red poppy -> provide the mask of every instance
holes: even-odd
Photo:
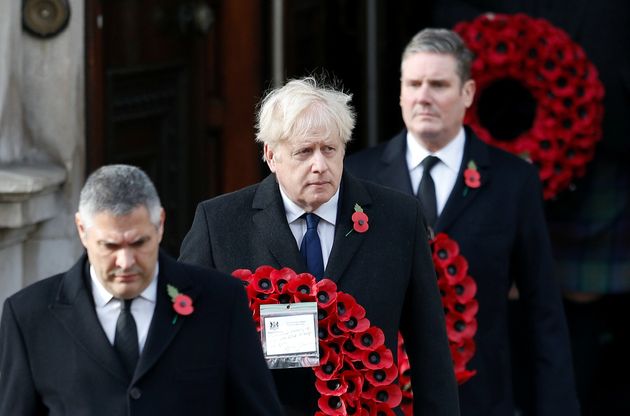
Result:
[[[341,398],[337,396],[322,395],[318,400],[318,405],[321,410],[327,415],[332,416],[346,416],[347,414],[345,404]]]
[[[348,384],[343,378],[339,377],[328,380],[316,379],[315,386],[318,392],[323,395],[340,396],[348,391]]]
[[[342,350],[344,354],[348,358],[353,361],[360,361],[362,357],[365,350],[357,347],[353,339],[347,339],[342,345]]]
[[[173,319],[172,323],[175,324],[178,315],[186,316],[191,314],[194,310],[192,299],[189,296],[179,292],[177,288],[167,283],[166,289],[169,296],[173,304],[173,308],[177,314]]]
[[[340,358],[338,354],[333,351],[324,359],[320,360],[320,365],[314,368],[316,378],[322,380],[329,380],[339,376],[339,371],[342,367],[343,362]]]
[[[464,179],[466,187],[463,196],[466,196],[469,188],[474,189],[480,187],[481,183],[480,179],[481,177],[477,169],[476,163],[472,160],[470,160],[467,165],[467,167],[464,172]]]
[[[346,328],[342,326],[342,321],[337,321],[329,320],[326,327],[328,334],[333,338],[337,338],[337,342],[343,344],[344,340],[349,338],[349,332]]]
[[[370,416],[369,409],[368,411],[366,400],[362,400],[359,398],[354,398],[347,396],[349,395],[345,395],[341,397],[344,401],[346,406],[346,414],[353,416]]]
[[[266,265],[264,265],[259,267],[255,270],[255,274],[257,274],[265,276],[270,276],[271,272],[275,270],[273,267]]]
[[[339,322],[339,328],[344,331],[349,332],[363,332],[369,328],[369,321],[365,317],[366,313],[364,308],[360,305],[356,303],[356,301],[352,296],[348,295],[349,298],[341,299],[341,303],[338,300],[337,307]],[[345,305],[345,310],[343,314],[339,314],[340,309],[342,304]],[[341,298],[341,294],[339,298]]]
[[[450,343],[449,347],[453,356],[457,358],[453,361],[456,363],[460,363],[463,365],[473,357],[476,351],[476,345],[472,338],[464,338],[461,343]]]
[[[342,331],[351,332],[355,332],[359,333],[367,330],[370,326],[370,321],[366,318],[359,318],[353,315],[348,320],[344,321],[339,321],[339,327]]]
[[[475,169],[467,168],[464,172],[465,184],[470,188],[478,188],[481,184],[480,180],[480,176],[479,171]]]
[[[318,303],[318,319],[319,325],[325,325],[327,326],[329,322],[333,321],[337,322],[336,307],[336,302],[331,302],[327,307],[321,307]]]
[[[322,279],[316,283],[317,296],[318,308],[326,308],[335,302],[337,298],[337,288],[336,284],[332,281],[328,279]]]
[[[446,315],[447,334],[449,341],[459,344],[465,339],[473,337],[477,330],[477,320],[472,320],[468,322],[459,314],[454,312],[452,312]]]
[[[390,385],[398,375],[398,369],[394,364],[392,366],[385,368],[374,370],[367,371],[365,374],[366,379],[374,386]]]
[[[308,273],[302,273],[298,274],[287,283],[286,288],[288,293],[292,295],[297,302],[305,301],[309,299],[313,300],[316,295],[315,288],[316,290],[316,280],[314,276]]]
[[[355,212],[352,216],[353,225],[353,229],[359,233],[363,233],[367,231],[369,228],[368,220],[368,216],[363,212]]]
[[[364,212],[363,208],[357,203],[355,203],[354,212],[351,218],[353,222],[353,228],[346,233],[346,238],[353,231],[360,233],[366,232],[369,228],[368,217]]]
[[[399,405],[402,399],[402,395],[400,389],[396,386],[390,385],[385,386],[374,386],[364,393],[367,397],[375,401],[378,407],[378,403],[386,404],[389,409],[393,408]]]
[[[453,240],[448,237],[445,233],[438,233],[431,242],[431,246],[433,254],[433,259],[434,263],[436,263],[438,267],[445,267],[451,260],[453,258],[459,255],[459,247],[457,243]]]
[[[364,350],[373,350],[378,348],[384,344],[385,338],[383,331],[377,327],[371,327],[361,333],[356,334],[352,339],[352,343],[358,348]]]
[[[372,351],[364,351],[362,355],[361,361],[366,368],[374,370],[378,369],[387,368],[393,364],[393,356],[391,351],[384,346],[382,346]]]
[[[355,299],[352,295],[345,293],[339,293],[337,297],[337,316],[339,320],[348,320],[352,316],[353,310],[357,304]],[[361,307],[363,311],[363,316],[365,316],[365,310]]]
[[[247,288],[251,288],[258,293],[269,294],[275,291],[272,280],[269,275],[270,274],[265,273],[261,273],[257,271],[252,277],[250,284]]]
[[[451,285],[455,284],[463,279],[466,275],[468,271],[468,263],[466,259],[462,256],[458,256],[453,258],[452,258],[450,262],[443,267],[444,275]]]
[[[232,276],[236,277],[248,283],[251,281],[252,272],[248,269],[237,269],[232,272]]]
[[[479,305],[477,299],[470,299],[469,301],[462,303],[457,300],[457,297],[454,297],[452,302],[449,306],[449,310],[452,310],[461,314],[465,321],[469,322],[469,321],[473,320],[478,312]]]
[[[281,293],[284,293],[285,286],[296,274],[292,269],[288,268],[283,268],[279,270],[272,270],[269,275],[272,282],[275,290]]]
[[[370,408],[370,410],[368,416],[395,416],[396,414],[389,406],[388,404],[382,403],[374,402]]]
[[[456,283],[453,287],[456,299],[460,303],[464,304],[468,302],[475,296],[477,289],[476,283],[474,279],[467,275],[460,281]]]
[[[176,312],[180,315],[186,316],[191,314],[195,310],[192,303],[192,299],[188,296],[184,294],[178,294],[173,301],[173,307]]]

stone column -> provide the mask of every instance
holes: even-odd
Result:
[[[22,117],[22,110],[20,97],[22,66],[20,24],[20,2],[14,1],[1,1],[0,6],[0,164],[14,161],[23,157],[27,143],[23,138]]]
[[[71,20],[63,32],[53,38],[41,39],[24,32],[21,26],[21,2],[0,0],[0,301],[27,284],[67,269],[74,263],[82,251],[74,226],[74,214],[77,210],[78,196],[85,177],[84,19],[84,0],[70,0]]]

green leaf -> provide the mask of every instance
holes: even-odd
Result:
[[[355,212],[363,212],[363,210],[361,206],[357,203],[356,202],[354,208]]]
[[[477,170],[477,167],[474,161],[475,160],[470,160],[468,164],[468,168],[470,169]]]
[[[179,291],[173,286],[169,284],[167,284],[167,292],[171,299],[172,300],[173,300],[179,295]]]

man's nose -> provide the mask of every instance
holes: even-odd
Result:
[[[424,84],[418,88],[416,92],[416,99],[420,102],[426,102],[430,101],[431,95],[429,89],[426,84]]]
[[[132,249],[126,248],[120,248],[116,254],[116,266],[123,270],[127,270],[132,267],[135,263],[135,257]]]
[[[319,149],[314,152],[312,162],[312,167],[313,171],[320,172],[324,172],[327,168],[327,161],[321,150],[320,151]]]

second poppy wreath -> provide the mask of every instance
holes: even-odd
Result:
[[[575,180],[585,174],[587,163],[592,160],[597,142],[601,139],[602,129],[604,89],[595,67],[588,59],[583,49],[570,39],[569,35],[546,20],[521,14],[497,14],[487,13],[469,21],[460,22],[453,28],[461,36],[475,56],[472,66],[472,76],[477,86],[476,98],[467,112],[465,121],[482,140],[528,160],[537,166],[543,186],[544,199],[550,199],[573,184]]]
[[[470,370],[466,367],[474,355],[476,349],[474,337],[477,331],[477,322],[476,317],[479,306],[475,297],[477,288],[475,281],[468,273],[468,262],[461,253],[457,242],[444,233],[438,233],[430,243],[432,258],[438,280],[438,287],[440,292],[445,314],[447,336],[457,382],[463,384],[476,374],[476,370]],[[399,334],[398,353],[399,382],[403,395],[401,407],[406,416],[413,416],[413,394],[410,375],[410,364],[405,350],[403,337]]]

